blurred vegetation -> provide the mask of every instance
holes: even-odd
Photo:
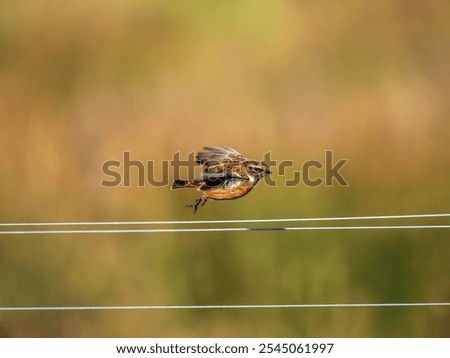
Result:
[[[85,1],[0,1],[0,217],[2,222],[224,219],[367,215],[449,212],[450,190],[450,100],[450,4],[447,0],[431,1],[382,0],[377,2],[285,1]],[[19,236],[0,238],[0,306],[330,303],[450,301],[450,279],[448,230],[409,231],[331,232],[273,232],[131,235]],[[5,312],[0,315],[0,337],[232,336],[445,337],[450,336],[450,314],[447,308],[356,309],[79,312]],[[238,201],[209,203],[195,215],[183,206],[197,198],[194,192],[151,187],[101,187],[103,162],[121,159],[124,151],[130,151],[133,159],[161,161],[170,159],[177,150],[184,155],[205,145],[229,145],[255,160],[270,150],[275,160],[293,160],[298,170],[306,159],[323,160],[326,149],[332,149],[336,159],[350,159],[342,171],[350,186],[284,187],[284,177],[276,174],[277,188],[260,183],[252,194]]]

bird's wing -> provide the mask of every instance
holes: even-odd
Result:
[[[239,182],[243,182],[248,181],[248,179],[233,175],[233,173],[227,173],[223,172],[217,173],[212,173],[204,172],[200,178],[195,180],[203,183],[201,189],[206,190],[212,188],[225,188],[233,185]]]
[[[203,164],[213,159],[217,159],[218,160],[228,158],[233,159],[237,159],[243,157],[240,153],[233,149],[229,147],[222,147],[207,146],[202,149],[206,150],[197,154],[196,159],[197,163]]]
[[[241,164],[247,159],[238,152],[232,148],[228,147],[222,147],[224,148],[216,147],[209,146],[204,148],[205,152],[199,152],[196,157],[197,163],[202,164],[204,168],[204,172],[209,173],[233,173],[233,176],[241,177],[242,176],[240,168]]]

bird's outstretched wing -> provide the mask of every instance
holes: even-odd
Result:
[[[222,147],[224,148],[216,147],[209,146],[204,148],[205,152],[199,152],[196,157],[197,164],[202,164],[204,169],[203,169],[205,173],[223,173],[232,174],[233,176],[242,177],[243,175],[241,172],[240,168],[243,162],[248,160],[238,152],[232,148],[228,147]]]

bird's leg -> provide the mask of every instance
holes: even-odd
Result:
[[[201,205],[202,208],[206,203],[208,199],[204,198],[206,199],[203,199],[203,203]]]
[[[194,214],[196,213],[198,206],[203,200],[203,198],[198,198],[195,202],[195,203],[190,205],[186,205],[186,207],[192,207],[194,210]],[[204,205],[203,203],[202,207]]]

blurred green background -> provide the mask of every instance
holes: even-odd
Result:
[[[2,222],[234,219],[434,213],[449,212],[450,138],[450,1],[383,0],[375,2],[343,1],[38,1],[0,1],[0,217]],[[449,230],[402,230],[398,231],[273,232],[104,235],[0,236],[0,306],[163,305],[397,302],[450,302]],[[327,309],[74,312],[0,312],[0,336],[13,337],[244,336],[450,337],[450,312],[448,308]],[[350,159],[342,173],[351,186],[284,187],[284,176],[271,175],[280,184],[274,188],[262,183],[248,196],[237,201],[209,203],[195,215],[183,206],[198,197],[194,191],[172,191],[167,187],[129,187],[102,188],[102,164],[109,159],[121,160],[124,151],[130,151],[133,159],[159,163],[180,150],[183,156],[206,145],[229,145],[255,160],[270,150],[275,160],[293,160],[299,170],[304,160],[323,160],[325,149],[333,150],[336,159]],[[441,223],[445,220],[421,220],[415,223]],[[413,223],[406,219],[396,224]]]

